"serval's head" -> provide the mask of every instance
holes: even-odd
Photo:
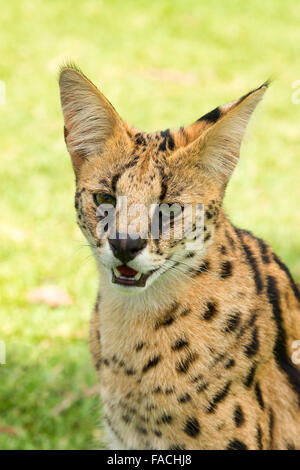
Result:
[[[91,246],[100,270],[113,287],[126,292],[139,293],[160,280],[188,276],[203,257],[214,236],[225,189],[230,176],[238,160],[241,142],[250,116],[266,90],[267,83],[235,101],[217,108],[200,118],[194,124],[178,129],[152,133],[141,132],[124,122],[110,103],[90,81],[76,67],[68,66],[61,69],[60,82],[61,100],[65,126],[65,141],[71,157],[76,177],[76,206],[79,225]]]

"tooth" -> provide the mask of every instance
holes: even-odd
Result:
[[[113,268],[113,271],[116,277],[120,277],[121,275],[121,273],[115,268]]]
[[[138,272],[134,277],[135,280],[139,280],[141,278],[142,274],[141,272]]]

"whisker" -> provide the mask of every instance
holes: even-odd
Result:
[[[176,269],[177,265],[179,264],[183,266],[187,267],[191,270],[190,274],[189,272],[185,272],[177,269],[177,271],[181,273],[186,275],[190,280],[191,278],[193,273],[203,273],[203,272],[207,273],[212,276],[217,277],[219,276],[213,272],[209,269],[207,267],[204,262],[202,269],[198,267],[199,268],[194,267],[194,266],[174,258],[176,265],[170,266],[167,267],[167,270]],[[167,260],[167,262],[172,262],[173,260],[169,259],[171,260]]]
[[[94,259],[93,254],[89,254],[82,262],[81,266],[84,266],[87,262],[88,261],[92,258]]]

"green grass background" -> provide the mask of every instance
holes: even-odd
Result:
[[[196,0],[111,0],[107,1],[91,0],[12,0],[1,3],[0,28],[0,79],[6,83],[6,105],[0,105],[0,188],[0,338],[7,344],[7,365],[0,365],[0,449],[87,449],[103,446],[99,401],[96,396],[85,397],[85,390],[97,383],[88,352],[88,323],[96,292],[96,273],[93,261],[76,224],[73,205],[74,177],[64,144],[57,81],[58,67],[66,60],[73,59],[113,103],[122,116],[132,124],[148,131],[187,124],[218,105],[240,96],[272,76],[276,78],[255,115],[243,146],[241,161],[228,189],[225,204],[232,221],[266,238],[289,266],[296,279],[300,278],[299,207],[300,194],[299,151],[300,105],[292,104],[293,82],[300,78],[300,34],[299,29],[300,9],[298,0],[249,0],[215,0],[207,2]],[[73,299],[72,306],[53,309],[43,305],[30,305],[26,298],[29,289],[49,283],[66,288]],[[64,400],[77,397],[66,410],[54,417],[52,409]]]

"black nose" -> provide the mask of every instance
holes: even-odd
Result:
[[[146,245],[146,240],[141,238],[133,239],[128,235],[124,235],[117,233],[115,238],[109,238],[108,240],[111,248],[115,257],[117,258],[125,264],[130,261],[134,259],[141,251]]]

